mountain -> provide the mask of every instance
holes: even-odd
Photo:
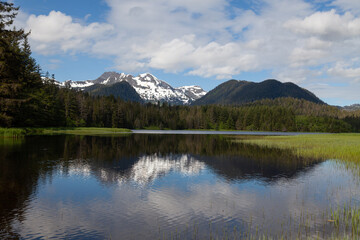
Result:
[[[349,106],[345,106],[341,108],[347,111],[355,111],[360,110],[360,104],[353,104]]]
[[[306,100],[317,103],[323,103],[322,101],[309,91],[300,87],[293,83],[282,83],[276,80],[270,79],[259,83],[252,82],[246,81],[230,80],[226,82],[221,84],[214,89],[210,91],[203,97],[195,101],[192,105],[220,104],[241,104],[258,100],[263,99],[273,99],[281,97],[289,97]]]
[[[143,102],[142,98],[139,95],[135,90],[128,82],[122,81],[123,82],[118,82],[111,85],[96,84],[86,87],[85,87],[83,91],[90,93],[91,95],[98,96],[108,96],[112,95],[116,97],[121,97],[123,100],[128,101],[139,102]]]
[[[70,80],[63,83],[58,83],[62,86],[68,86],[72,88],[75,88],[90,92],[98,91],[98,93],[102,93],[104,90],[94,90],[97,88],[103,88],[104,85],[109,87],[114,86],[115,83],[126,82],[134,89],[143,101],[148,102],[167,102],[171,104],[184,104],[186,105],[191,103],[205,95],[206,93],[200,86],[186,86],[178,88],[174,88],[164,81],[160,80],[151,74],[147,73],[141,74],[135,77],[129,74],[113,72],[106,72],[95,80],[79,81],[72,81]],[[107,88],[106,92],[111,92]],[[117,93],[115,90],[113,93]],[[87,90],[89,88],[92,90]],[[120,97],[120,95],[115,95]]]

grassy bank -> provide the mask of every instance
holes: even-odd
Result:
[[[43,131],[43,129],[37,128],[0,128],[0,137],[13,137],[15,138],[24,136],[28,135],[32,135],[41,134]]]
[[[31,135],[46,135],[63,134],[86,135],[104,135],[124,133],[129,133],[132,131],[128,129],[118,128],[102,128],[82,127],[75,128],[0,128],[0,137],[19,137]]]
[[[77,127],[79,128],[75,128],[55,129],[44,129],[43,133],[44,135],[57,134],[65,134],[84,135],[103,135],[127,133],[131,133],[131,130],[127,129],[119,128],[102,128],[82,127]]]
[[[360,164],[360,134],[317,134],[315,135],[282,136],[264,136],[248,138],[241,138],[237,140],[246,143],[255,144],[260,146],[273,147],[283,149],[290,149],[296,156],[326,159],[337,159],[354,162],[355,163]]]

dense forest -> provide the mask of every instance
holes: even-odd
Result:
[[[0,123],[0,127],[73,127],[77,126],[98,127],[145,128],[172,129],[260,130],[267,131],[304,131],[327,132],[343,132],[360,131],[360,111],[344,111],[335,107],[292,98],[284,98],[272,100],[261,100],[243,105],[231,106],[214,105],[196,106],[171,106],[166,103],[162,104],[140,103],[127,101],[111,96],[95,96],[68,88],[59,88],[54,82],[54,76],[50,77],[48,73],[42,76],[41,69],[32,57],[28,39],[28,33],[12,28],[12,24],[18,10],[12,3],[0,2]]]

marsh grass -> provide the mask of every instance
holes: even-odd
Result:
[[[295,156],[305,158],[316,158],[325,160],[330,159],[337,159],[335,160],[341,164],[338,165],[348,169],[360,176],[360,134],[317,134],[313,135],[283,136],[267,136],[245,137],[235,137],[236,141],[248,144],[256,145],[261,147],[274,148],[285,150],[290,150]],[[332,235],[324,238],[329,239],[360,239],[360,210],[359,206],[352,206],[349,204],[342,207],[330,208],[328,212],[324,214],[325,218],[322,220],[326,220],[330,226],[327,231],[331,231]],[[325,236],[314,236],[310,237],[299,234],[296,239],[323,239]],[[286,239],[283,235],[279,237]],[[309,231],[305,227],[305,232]],[[305,219],[305,223],[309,220]]]
[[[313,135],[283,136],[264,136],[248,138],[242,138],[235,140],[245,143],[254,144],[259,146],[291,150],[296,156],[308,158],[331,159],[337,159],[352,162],[360,165],[360,134],[315,134]]]
[[[8,137],[17,138],[26,136],[31,135],[50,135],[63,134],[86,135],[109,135],[127,133],[131,133],[131,130],[127,129],[119,128],[103,128],[83,127],[79,127],[75,128],[0,128],[0,137]]]

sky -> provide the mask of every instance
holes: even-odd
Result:
[[[292,82],[312,92],[329,104],[343,106],[360,102],[360,0],[188,0],[13,0],[9,1],[21,7],[15,25],[32,32],[29,38],[34,57],[44,70],[54,74],[57,80],[90,80],[98,78],[104,71],[115,71],[135,75],[148,72],[176,87],[187,85],[198,85],[208,91],[230,79],[245,80],[259,82],[268,79],[276,79],[282,82]]]

